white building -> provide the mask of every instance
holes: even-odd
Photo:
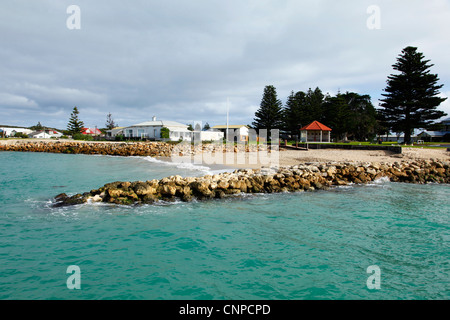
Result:
[[[388,133],[385,135],[380,136],[380,139],[384,142],[391,142],[404,143],[404,133],[394,133],[390,132],[392,133]],[[416,142],[419,138],[416,132],[416,130],[414,130],[414,132],[411,136],[411,140],[414,142]]]
[[[206,131],[194,131],[194,141],[219,141],[223,140],[224,136],[224,133],[219,131],[208,130]]]
[[[190,141],[192,138],[192,132],[189,130],[187,125],[172,121],[160,120],[156,120],[156,117],[153,117],[151,121],[144,122],[124,128],[122,129],[125,138],[138,139],[163,140],[161,137],[161,129],[165,128],[169,129],[169,140],[173,141],[186,140]]]
[[[40,139],[53,138],[59,138],[63,135],[62,133],[52,129],[48,129],[48,130],[35,131],[28,134],[29,137],[32,138]]]
[[[227,127],[228,129],[228,140],[233,141],[248,141],[249,137],[249,128],[245,125],[219,125],[212,127],[212,130],[222,132],[226,137],[227,133]]]
[[[32,130],[24,128],[5,127],[0,127],[0,137],[13,137],[15,134],[20,132],[21,133],[28,135],[33,132]]]
[[[317,121],[313,121],[313,122],[306,126],[300,129],[300,139],[302,142],[313,143],[317,142],[318,143],[327,143],[331,142],[331,133],[332,129],[328,127]]]
[[[124,131],[123,133],[125,127],[116,127],[114,128],[106,131],[106,138],[109,139],[114,139],[119,135],[124,135]]]

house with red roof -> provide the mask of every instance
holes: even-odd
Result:
[[[313,142],[322,143],[327,143],[331,142],[331,133],[332,129],[328,127],[317,121],[313,121],[313,122],[306,126],[300,129],[300,138],[302,142],[315,143]]]
[[[82,127],[81,132],[83,135],[100,136],[102,133],[99,129],[95,128],[83,128]]]

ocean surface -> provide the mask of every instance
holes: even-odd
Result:
[[[113,181],[148,180],[178,174],[184,176],[199,176],[216,172],[206,167],[171,164],[151,158],[0,152],[0,299],[222,299],[291,300],[314,299],[450,299],[450,185],[426,185],[396,184],[381,180],[368,185],[340,187],[318,192],[250,195],[202,202],[184,203],[180,202],[131,207],[101,204],[88,204],[63,208],[51,208],[51,199],[62,191],[70,195],[91,190]],[[68,266],[79,266],[79,289],[69,289],[67,282],[72,273],[67,273]],[[378,266],[380,273],[368,272],[370,266]],[[368,286],[368,282],[381,284],[379,289]]]

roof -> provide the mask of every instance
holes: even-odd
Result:
[[[81,131],[82,134],[101,134],[101,131],[99,129],[95,128],[82,128]]]
[[[424,131],[419,135],[425,135],[435,137],[442,137],[446,135],[446,134],[450,134],[450,131]]]
[[[153,126],[175,127],[180,127],[187,128],[187,125],[178,122],[172,121],[160,120],[156,120],[154,121],[150,121],[144,122],[130,126],[133,127]]]
[[[34,131],[28,134],[28,135],[32,135],[32,136],[41,134],[50,135],[56,135],[61,134],[61,133],[55,130],[51,129],[47,130],[40,130]]]
[[[112,132],[115,131],[113,132],[119,131],[125,128],[126,127],[116,127],[114,128],[106,131],[111,132]]]
[[[302,131],[332,131],[332,129],[328,127],[317,121],[313,121],[313,122],[306,126],[300,129]]]
[[[243,127],[245,127],[249,128],[245,125],[218,125],[211,128],[214,129],[227,129],[228,126],[228,129],[239,129]]]

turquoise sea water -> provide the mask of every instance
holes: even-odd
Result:
[[[255,195],[203,202],[162,204],[151,206],[130,207],[90,204],[64,208],[51,208],[49,200],[57,194],[84,192],[118,180],[146,180],[173,175],[196,176],[210,173],[209,168],[170,165],[152,159],[99,156],[1,152],[0,157],[0,299],[289,299],[450,299],[450,219],[449,185],[422,185],[396,184],[384,181],[362,186],[353,186],[309,193]],[[81,274],[81,290],[68,290],[66,268],[71,265],[79,266]],[[368,289],[366,282],[370,275],[366,269],[374,264],[380,268],[381,289]]]

